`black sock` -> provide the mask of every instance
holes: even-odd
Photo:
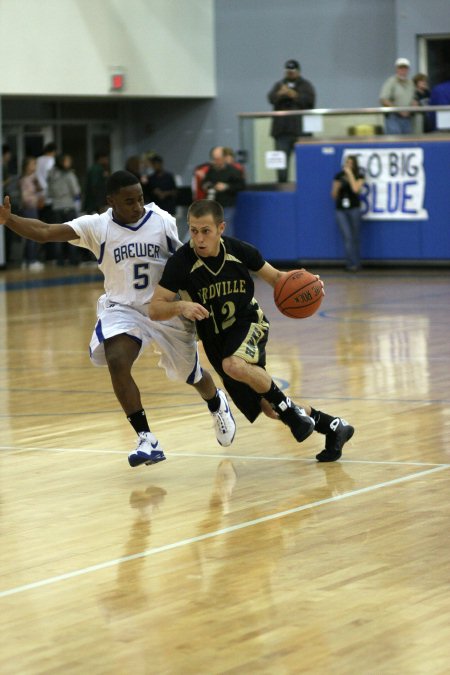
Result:
[[[205,399],[208,407],[209,411],[213,413],[218,411],[220,406],[220,400],[218,391],[216,388],[216,392],[214,396],[210,399]]]
[[[330,426],[331,422],[336,418],[331,416],[326,413],[311,408],[311,416],[315,422],[315,431],[324,434],[326,434],[331,431]]]
[[[261,394],[261,396],[267,400],[275,410],[282,402],[286,403],[287,398],[281,390],[277,386],[272,380],[271,386],[268,392]]]
[[[126,417],[128,420],[136,432],[136,433],[145,432],[149,432],[150,430],[144,409],[142,409]]]

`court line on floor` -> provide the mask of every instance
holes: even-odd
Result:
[[[244,455],[228,453],[200,453],[185,452],[181,453],[173,452],[169,452],[168,458],[172,457],[183,458],[183,457],[217,459],[231,459],[267,461],[305,462],[317,464],[316,460],[311,457],[269,456],[253,455]],[[126,451],[121,450],[100,449],[94,448],[57,448],[35,447],[32,446],[20,448],[16,446],[0,446],[0,451],[11,451],[15,454],[30,452],[43,452],[91,454],[103,454],[120,455],[125,458]],[[420,462],[393,460],[364,460],[341,458],[339,463],[356,464],[383,465],[404,466],[433,467],[450,468],[450,463],[436,462]]]
[[[145,550],[139,553],[131,554],[62,574],[8,589],[0,592],[0,599],[6,597],[57,583],[123,564],[127,562],[152,556],[227,534],[285,517],[320,506],[363,494],[428,475],[447,469],[447,465],[437,467],[402,477],[324,499],[265,516],[200,535],[184,539],[158,547]]]

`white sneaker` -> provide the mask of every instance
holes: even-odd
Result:
[[[166,459],[161,446],[155,436],[149,432],[140,432],[138,435],[138,443],[136,449],[128,455],[128,461],[131,467],[135,467],[144,464],[150,465],[157,463]]]
[[[28,268],[29,271],[36,272],[41,271],[45,269],[45,265],[41,262],[39,261],[36,261],[29,263]]]
[[[222,390],[218,389],[217,391],[220,399],[220,405],[218,411],[214,412],[211,412],[214,422],[216,437],[219,444],[224,447],[230,446],[233,442],[236,431],[236,425],[225,394]]]

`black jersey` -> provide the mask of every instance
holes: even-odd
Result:
[[[334,176],[334,180],[339,182],[339,187],[336,199],[336,208],[339,210],[343,210],[351,208],[356,208],[360,206],[360,194],[353,192],[347,177],[344,171],[340,171]],[[355,177],[356,180],[363,179],[365,175],[360,171]]]
[[[182,246],[167,262],[159,284],[166,289],[179,293],[181,298],[200,303],[210,312],[210,318],[197,322],[197,331],[200,338],[205,342],[229,331],[241,323],[260,322],[262,313],[254,297],[254,284],[250,271],[256,272],[262,268],[265,262],[259,251],[252,245],[230,237],[222,237],[220,245],[220,251],[217,257],[204,258],[198,257],[190,241]]]

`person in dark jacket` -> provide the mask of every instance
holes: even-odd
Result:
[[[228,236],[234,236],[233,225],[237,193],[245,188],[245,180],[242,172],[234,166],[227,162],[223,146],[217,146],[211,149],[211,164],[206,173],[202,185],[203,190],[206,191],[207,198],[218,202],[223,207]]]
[[[159,207],[172,215],[176,215],[176,204],[177,188],[175,178],[173,174],[165,170],[163,158],[159,155],[155,154],[150,159],[151,165],[153,169],[153,173],[148,177],[147,184],[147,190],[150,196],[150,200],[156,203]]]
[[[85,183],[83,209],[87,214],[100,213],[104,212],[107,208],[106,184],[110,173],[109,162],[109,155],[105,152],[96,152],[94,164],[88,170]]]
[[[273,105],[274,111],[288,111],[312,109],[315,105],[315,91],[313,85],[301,76],[301,69],[298,61],[291,59],[285,63],[285,77],[274,84],[268,95],[269,102]],[[279,116],[272,119],[271,135],[275,140],[275,149],[286,153],[286,169],[278,170],[278,182],[286,182],[288,178],[289,159],[296,141],[303,131],[301,116]]]

